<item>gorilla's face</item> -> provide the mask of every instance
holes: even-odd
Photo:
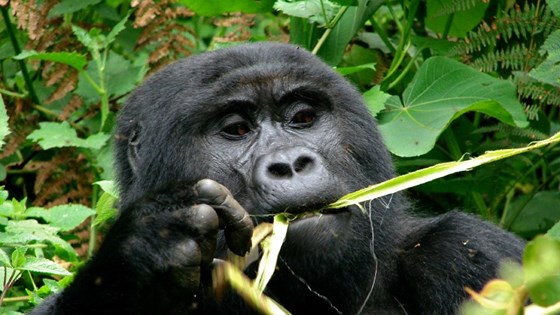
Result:
[[[124,204],[159,186],[179,181],[193,182],[203,178],[213,179],[229,188],[235,197],[257,221],[270,220],[273,214],[284,212],[298,213],[321,208],[346,193],[392,177],[391,162],[381,142],[374,123],[357,92],[341,77],[309,53],[291,46],[271,44],[235,47],[181,61],[155,75],[130,98],[120,115],[117,146],[118,160],[127,162],[118,166]],[[323,232],[333,236],[340,233],[337,229],[351,231],[348,226],[352,210],[346,210],[303,220],[291,228],[291,234],[298,227],[310,235]]]
[[[217,91],[221,102],[211,114],[207,117],[200,135],[207,146],[202,151],[213,153],[212,160],[208,167],[208,177],[221,182],[230,182],[235,178],[236,185],[230,185],[239,201],[253,214],[272,214],[285,211],[294,212],[317,209],[339,196],[345,189],[346,184],[339,178],[334,170],[341,168],[334,157],[348,155],[341,150],[340,136],[335,128],[336,120],[329,97],[318,88],[306,85],[282,74],[282,69],[268,69],[266,76],[255,74],[250,78],[244,78],[242,74],[232,73],[221,79],[227,82],[225,91]],[[233,82],[242,82],[238,86]]]

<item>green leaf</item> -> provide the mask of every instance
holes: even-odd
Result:
[[[319,50],[317,55],[330,65],[336,65],[340,62],[348,44],[354,37],[359,30],[363,27],[365,23],[385,2],[384,0],[359,0],[357,6],[349,7],[339,20],[337,24],[333,27],[331,32]],[[298,32],[292,29],[291,32]]]
[[[51,148],[62,147],[79,147],[95,149],[100,149],[106,143],[110,136],[106,134],[100,133],[89,136],[86,140],[78,137],[75,129],[74,129],[65,121],[60,123],[48,122],[43,122],[39,123],[40,127],[39,129],[32,132],[27,138],[35,142],[38,142],[41,147],[46,150]]]
[[[4,143],[4,138],[10,133],[8,121],[8,117],[4,102],[3,101],[2,96],[0,96],[0,149],[3,147]]]
[[[280,11],[284,14],[305,19],[312,23],[316,23],[321,26],[328,25],[331,20],[333,20],[340,9],[340,5],[327,0],[279,0],[274,3],[274,9]]]
[[[94,226],[98,226],[113,218],[117,216],[118,212],[114,207],[114,203],[118,200],[110,194],[106,192],[101,195],[98,201],[96,207],[96,214],[94,222]]]
[[[467,33],[477,26],[483,18],[487,8],[489,5],[489,1],[476,1],[474,6],[466,10],[454,10],[453,15],[446,11],[453,5],[460,6],[455,0],[455,2],[447,0],[427,0],[427,16],[425,20],[426,26],[437,33],[443,33],[449,18],[451,18],[451,24],[448,35],[459,37],[465,37]]]
[[[544,55],[548,54],[547,58],[538,66],[529,72],[529,76],[530,76],[539,81],[552,85],[556,87],[560,87],[560,30],[557,30],[550,34],[540,49],[540,53]]]
[[[335,70],[340,74],[344,76],[358,72],[366,69],[375,70],[375,63],[367,63],[369,64],[364,64],[356,66],[348,67],[336,67]]]
[[[131,91],[137,84],[143,70],[143,66],[135,66],[128,60],[112,51],[110,51],[107,60],[104,71],[104,84],[107,94],[112,97],[116,97],[121,96]],[[99,86],[100,80],[99,76],[98,65],[95,61],[91,61],[85,72],[80,74],[77,88],[75,93],[83,97],[89,103],[95,103],[100,101],[101,97],[99,93],[85,77],[85,73]]]
[[[269,12],[272,10],[272,6],[275,0],[237,0],[233,1],[215,0],[179,0],[178,2],[188,7],[199,15],[206,16],[218,16],[224,13],[234,12],[253,13],[260,13]]]
[[[50,223],[48,225],[59,228],[64,231],[70,230],[76,227],[80,224],[87,218],[95,214],[94,210],[83,205],[77,204],[66,204],[53,207],[49,209],[37,208],[30,208],[26,213],[27,216],[32,217],[40,217]]]
[[[558,205],[560,205],[560,192],[556,191],[540,191],[533,196],[527,195],[522,195],[509,204],[505,211],[507,213],[505,226],[509,226],[510,230],[520,235],[529,239],[545,232],[560,220],[560,211],[558,211]],[[512,218],[515,221],[511,222]]]
[[[47,259],[38,257],[27,257],[25,262],[22,266],[17,268],[19,270],[24,270],[32,272],[42,273],[63,276],[68,276],[72,274],[66,270],[56,263]]]
[[[100,49],[100,45],[97,39],[91,35],[94,34],[94,29],[91,30],[93,31],[88,32],[85,30],[77,26],[73,25],[72,26],[72,31],[79,41],[91,51],[96,51]]]
[[[357,6],[358,4],[358,0],[331,0],[331,2],[338,4],[342,6]]]
[[[4,190],[4,187],[2,186],[0,186],[0,205],[1,205],[8,199],[9,195],[8,191]],[[1,215],[1,211],[0,213]]]
[[[529,295],[532,301],[536,304],[542,306],[550,306],[559,302],[560,302],[560,275],[553,276],[547,276],[542,278],[538,281],[529,284],[528,287]]]
[[[372,115],[375,116],[381,111],[385,108],[385,102],[392,96],[380,90],[380,86],[375,86],[363,94],[363,97]]]
[[[387,110],[379,114],[380,130],[390,151],[396,155],[407,157],[420,155],[428,152],[433,148],[438,137],[454,119],[469,111],[477,111],[496,118],[505,123],[523,128],[528,124],[522,106],[517,99],[514,85],[509,81],[501,80],[475,70],[459,62],[443,57],[432,57],[423,64],[404,92],[401,103],[398,97],[392,97],[386,102]]]
[[[74,0],[63,0],[56,4],[49,12],[48,16],[51,17],[62,15],[64,14],[76,12],[85,8],[91,5],[99,4],[102,0],[82,0],[78,1]]]
[[[556,0],[546,0],[547,4],[551,9],[556,17],[559,18],[560,18],[560,1]]]
[[[72,258],[76,257],[76,254],[71,245],[57,235],[59,228],[44,224],[40,224],[35,220],[24,220],[20,221],[9,221],[5,228],[5,232],[0,232],[0,239],[3,243],[24,244],[32,242],[49,242],[67,253]]]
[[[105,42],[105,47],[107,47],[115,40],[119,33],[120,33],[126,28],[125,25],[131,13],[132,12],[128,12],[126,16],[114,26],[107,36]]]
[[[560,241],[560,221],[559,221],[548,231],[546,235],[549,237],[558,241]]]
[[[80,71],[84,68],[87,63],[87,58],[83,55],[76,52],[60,52],[44,53],[40,53],[32,50],[30,51],[24,51],[19,54],[13,58],[17,60],[29,59],[36,60],[42,60],[51,61],[68,65]]]
[[[560,292],[560,241],[555,240],[545,236],[539,236],[527,244],[523,254],[523,260],[525,279],[529,295],[534,302],[540,305],[548,306],[560,301],[560,294],[555,294]]]
[[[116,185],[115,181],[109,180],[101,180],[93,183],[97,185],[105,192],[109,194],[116,199],[120,198],[118,197],[119,194],[117,185]]]
[[[10,256],[2,249],[0,247],[0,266],[7,267],[12,267]],[[3,242],[0,242],[0,246],[2,243]]]
[[[27,247],[18,247],[12,252],[11,259],[12,265],[14,269],[18,269],[19,267],[24,265],[26,261],[25,253],[27,252]]]

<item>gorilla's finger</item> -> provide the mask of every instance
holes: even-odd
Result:
[[[215,210],[211,206],[204,204],[198,204],[200,205],[195,205],[189,209],[189,216],[190,226],[194,231],[196,235],[203,236],[198,240],[198,244],[201,254],[201,258],[200,262],[202,266],[208,266],[213,260],[216,248],[216,237],[219,226],[219,218]]]
[[[221,225],[224,229],[227,244],[231,251],[238,255],[243,255],[251,249],[251,239],[253,228],[253,223],[245,209],[234,199],[228,189],[214,181],[207,179],[203,179],[196,184],[194,188],[200,202],[206,203],[214,208],[220,218]]]

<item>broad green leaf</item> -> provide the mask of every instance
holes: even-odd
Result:
[[[528,124],[522,106],[517,99],[514,85],[509,81],[497,79],[458,62],[444,57],[432,57],[423,64],[412,81],[403,93],[402,102],[396,97],[390,98],[386,104],[387,110],[379,114],[380,130],[390,151],[396,155],[405,157],[416,156],[427,153],[433,148],[438,137],[454,119],[469,111],[477,111],[496,118],[505,123],[523,128]]]
[[[371,113],[374,117],[376,115],[385,108],[385,103],[391,95],[381,91],[379,86],[375,86],[363,94],[363,97]]]
[[[36,60],[42,60],[51,61],[68,65],[80,71],[84,68],[87,63],[87,58],[83,55],[76,52],[60,52],[44,53],[40,53],[32,50],[30,51],[24,51],[19,54],[13,58],[17,60],[29,59]]]
[[[540,49],[540,54],[547,54],[547,58],[538,66],[529,72],[530,76],[537,80],[554,86],[559,89],[560,85],[560,30],[557,30],[551,34],[550,34]]]
[[[6,109],[1,95],[0,98],[0,149],[3,147],[4,143],[4,139],[10,132],[8,122],[8,117]]]
[[[462,161],[442,163],[397,177],[365,188],[348,194],[328,206],[330,208],[340,208],[352,205],[358,205],[363,202],[375,199],[401,191],[454,173],[471,170],[475,167],[502,159],[520,154],[552,144],[560,142],[560,131],[553,136],[544,140],[535,142],[523,148],[490,151],[478,157]]]
[[[89,6],[97,4],[101,2],[101,0],[82,0],[78,1],[74,0],[63,0],[56,4],[49,12],[49,17],[59,16],[64,14],[76,12]]]
[[[437,33],[442,33],[446,27],[447,21],[451,18],[452,20],[448,35],[459,37],[465,37],[469,31],[478,25],[484,16],[486,10],[489,5],[489,1],[476,1],[474,6],[467,9],[454,12],[448,12],[450,7],[459,6],[456,1],[442,0],[427,0],[427,16],[425,20],[426,26]]]
[[[70,230],[76,227],[80,224],[87,218],[95,214],[94,210],[83,205],[77,204],[66,204],[53,207],[49,209],[37,208],[30,208],[26,213],[27,216],[41,217],[48,222],[50,226],[57,227],[64,231]]]
[[[23,270],[40,273],[51,274],[53,275],[68,276],[72,274],[66,270],[56,263],[47,259],[38,257],[27,257],[25,262],[22,266],[17,268],[19,270]]]
[[[560,211],[558,211],[558,205],[560,205],[560,192],[556,191],[541,191],[532,196],[526,195],[522,195],[511,202],[506,209],[506,222],[505,226],[517,234],[528,239],[535,237],[536,235],[544,233],[560,220]]]
[[[79,147],[95,149],[99,149],[104,146],[110,137],[109,135],[101,133],[95,134],[90,136],[86,139],[79,138],[77,135],[76,130],[71,127],[66,120],[60,123],[48,122],[43,122],[39,123],[40,127],[39,129],[32,132],[32,133],[26,138],[38,143],[45,150],[58,147]]]
[[[178,2],[188,7],[199,15],[206,16],[218,16],[224,13],[236,12],[251,13],[271,12],[273,4],[275,0],[237,0],[233,1],[215,0],[179,0]]]
[[[254,286],[259,292],[263,292],[272,276],[275,270],[278,257],[280,250],[286,236],[288,227],[288,218],[283,214],[277,214],[274,218],[272,234],[261,243],[263,253],[259,265],[257,276],[254,282]]]

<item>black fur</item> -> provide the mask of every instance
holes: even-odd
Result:
[[[286,211],[295,213],[318,208],[351,191],[392,178],[394,174],[392,163],[372,118],[357,91],[344,79],[308,52],[286,44],[262,43],[238,46],[192,57],[177,62],[154,75],[132,94],[120,114],[116,136],[116,161],[121,192],[120,215],[94,259],[79,273],[71,286],[36,309],[35,314],[246,314],[253,312],[233,293],[218,301],[213,296],[209,277],[214,257],[224,258],[226,246],[241,255],[246,249],[252,223],[245,218],[248,211],[255,223],[270,220],[272,214]],[[408,204],[400,194],[363,204],[366,214],[356,207],[292,223],[281,252],[277,270],[266,292],[294,314],[454,314],[466,296],[464,287],[479,288],[495,275],[500,261],[507,259],[519,260],[524,242],[498,228],[469,215],[453,212],[434,218],[416,218],[407,213]],[[198,181],[207,178],[215,181]]]

